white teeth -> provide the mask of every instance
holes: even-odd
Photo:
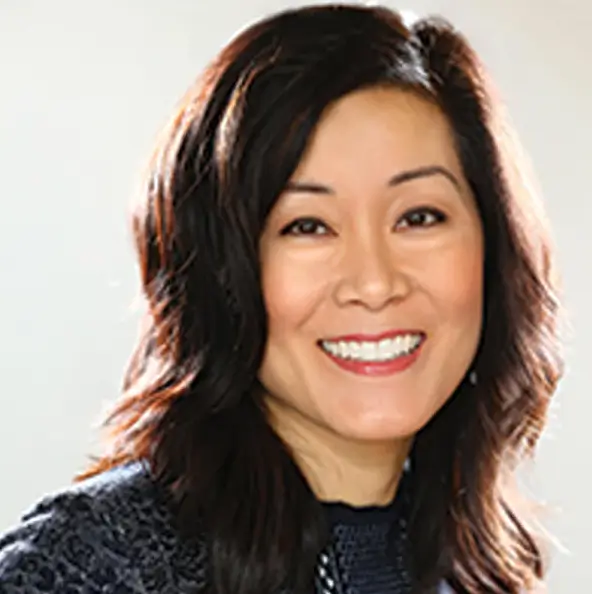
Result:
[[[384,339],[379,342],[378,346],[379,356],[382,358],[388,358],[392,356],[392,350],[391,341],[387,339]]]
[[[403,343],[404,349],[408,351],[410,347],[411,343],[411,337],[408,335],[403,338]]]
[[[368,361],[372,360],[377,359],[377,347],[376,343],[364,342],[361,345],[361,359]]]
[[[360,356],[361,354],[362,348],[360,344],[356,343],[349,343],[349,354],[352,358],[356,358]]]
[[[422,336],[418,334],[408,334],[406,335],[400,335],[391,339],[384,339],[380,341],[340,341],[336,342],[326,341],[321,342],[322,348],[331,354],[339,358],[365,361],[378,361],[376,362],[391,360],[410,353],[419,345],[422,340]]]

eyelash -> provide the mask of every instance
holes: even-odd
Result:
[[[407,225],[407,228],[414,227],[431,227],[438,224],[445,222],[447,220],[447,216],[440,210],[434,208],[428,207],[421,207],[410,210],[401,218],[409,220],[413,215],[425,215],[433,217],[434,221],[428,224],[411,224]]]
[[[424,228],[428,228],[447,221],[447,216],[441,211],[437,209],[429,207],[419,207],[406,212],[399,221],[407,221],[405,229],[417,227]],[[329,227],[319,219],[314,217],[302,217],[295,220],[281,230],[280,235],[287,235],[303,236],[314,235],[325,235],[325,232],[319,232],[318,229],[323,227],[326,231]],[[418,215],[425,217],[429,216],[433,218],[433,222],[427,224],[417,223],[414,224],[410,222],[411,217]],[[312,225],[314,230],[305,231],[302,227],[304,225]],[[300,231],[296,230],[300,227]]]
[[[320,235],[325,233],[319,233],[315,231],[311,231],[307,232],[302,230],[302,226],[311,224],[316,226],[316,230],[320,227],[329,228],[321,220],[313,217],[302,217],[295,220],[281,230],[281,235],[294,235],[298,236],[307,235]],[[300,226],[301,227],[301,231],[297,233],[296,229]]]

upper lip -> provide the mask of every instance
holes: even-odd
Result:
[[[390,330],[375,334],[362,334],[362,333],[342,335],[323,339],[324,341],[337,342],[343,341],[344,342],[350,341],[361,342],[366,341],[370,342],[379,341],[385,339],[391,339],[401,335],[414,334],[420,334],[422,337],[426,335],[423,331],[415,329],[399,329],[397,330]]]

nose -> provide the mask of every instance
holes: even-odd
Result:
[[[403,299],[411,289],[411,279],[403,271],[391,238],[368,237],[366,240],[359,238],[345,249],[345,254],[341,263],[341,270],[335,292],[336,301],[341,305],[352,303],[364,306],[369,310],[378,311],[393,302]]]

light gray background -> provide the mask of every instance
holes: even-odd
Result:
[[[81,466],[94,438],[91,430],[105,404],[117,396],[121,374],[135,335],[135,315],[131,306],[137,287],[125,212],[159,127],[202,66],[240,27],[270,11],[303,3],[274,0],[104,0],[97,2],[74,0],[0,0],[0,276],[1,280],[0,403],[0,532],[14,522],[23,510],[44,493],[64,485]],[[592,119],[591,46],[592,2],[585,0],[406,0],[394,6],[419,13],[438,12],[450,18],[470,37],[492,71],[538,175],[557,240],[572,327],[567,346],[568,372],[557,397],[552,421],[541,447],[533,487],[551,505],[550,525],[568,552],[556,553],[551,576],[550,592],[582,592],[589,573],[588,542],[590,527],[587,445],[591,407],[587,376],[592,345],[592,315],[589,305],[592,246],[592,210],[590,192]]]

